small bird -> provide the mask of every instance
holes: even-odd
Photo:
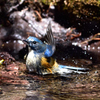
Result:
[[[48,33],[43,37],[45,37],[45,41],[43,42],[39,39],[35,37],[30,36],[25,40],[24,41],[28,46],[29,50],[27,51],[29,51],[26,58],[26,66],[29,72],[35,72],[35,73],[44,75],[45,74],[53,74],[57,73],[63,75],[70,73],[76,72],[79,73],[86,73],[84,72],[88,69],[87,68],[83,68],[77,67],[67,66],[58,64],[54,58],[52,58],[52,56],[54,53],[56,49],[55,42],[52,31],[51,27],[51,23],[49,23],[47,29],[46,33]]]

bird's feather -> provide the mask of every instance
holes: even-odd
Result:
[[[45,36],[46,45],[46,49],[45,54],[44,52],[45,57],[50,57],[54,54],[55,50],[55,39],[54,39],[51,27],[51,22],[49,22],[49,24],[47,28],[47,32],[46,30],[47,34]]]
[[[49,22],[46,33],[48,34],[45,35],[45,39],[47,43],[47,44],[51,45],[55,45],[55,39],[54,41],[53,33],[51,27],[51,22]]]

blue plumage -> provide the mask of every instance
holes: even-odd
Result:
[[[46,45],[46,49],[44,55],[46,57],[51,57],[54,53],[54,51],[52,45]]]
[[[86,71],[86,68],[75,67],[62,65],[59,65],[59,68],[62,69],[63,68],[71,70],[84,71]],[[87,70],[88,70],[88,69],[87,68]]]
[[[28,42],[32,42],[35,41],[41,44],[43,44],[43,42],[37,38],[35,37],[29,36],[27,39]]]

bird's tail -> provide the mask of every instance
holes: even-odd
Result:
[[[81,73],[85,74],[89,72],[89,69],[87,68],[75,67],[71,66],[59,65],[58,68],[60,69],[57,70],[58,74],[63,74],[76,73],[81,74]]]
[[[76,67],[63,65],[58,64],[55,59],[51,58],[50,59],[49,58],[50,62],[48,62],[47,58],[42,57],[41,62],[41,67],[42,65],[45,70],[43,70],[43,74],[50,74],[48,73],[55,74],[56,73],[62,75],[62,76],[66,76],[66,74],[75,73],[81,74],[82,72],[84,74],[89,72],[89,69],[87,68]]]

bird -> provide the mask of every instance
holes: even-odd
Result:
[[[25,40],[23,40],[26,44],[28,47],[28,53],[26,57],[26,67],[29,73],[36,73],[40,75],[51,74],[57,74],[64,75],[75,72],[76,73],[86,73],[88,69],[89,68],[85,68],[75,67],[71,66],[61,65],[57,63],[56,59],[55,59],[52,57],[54,53],[56,50],[55,40],[53,34],[51,27],[51,22],[49,22],[46,32],[46,33],[45,37],[44,35],[45,41],[43,41],[35,37],[31,36],[30,36]]]

